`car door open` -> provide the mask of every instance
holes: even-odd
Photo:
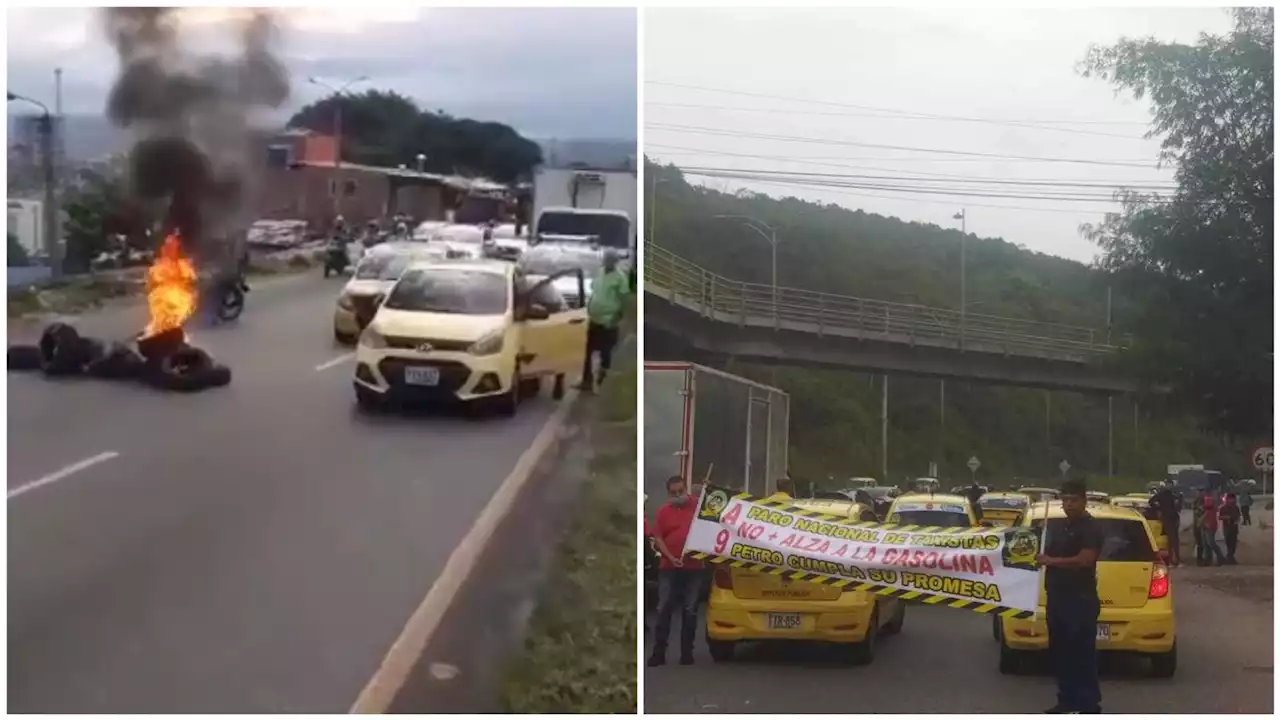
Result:
[[[585,307],[571,308],[554,288],[554,281],[566,276],[576,276],[578,284],[578,297],[584,297],[584,278],[581,269],[570,269],[538,280],[523,293],[521,299],[526,308],[540,306],[548,310],[544,319],[538,311],[532,317],[526,312],[522,313],[522,334],[528,338],[524,344],[535,357],[526,366],[530,374],[564,374],[572,378],[581,368],[586,350],[587,312]],[[539,303],[544,298],[545,304]]]

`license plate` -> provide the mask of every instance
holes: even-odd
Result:
[[[405,372],[405,383],[410,385],[425,386],[437,386],[439,382],[439,372],[438,368],[430,367],[406,367]]]
[[[779,613],[769,613],[767,619],[768,629],[773,630],[797,630],[802,627],[801,614],[797,613],[777,614]]]
[[[1107,624],[1098,624],[1096,638],[1097,640],[1108,641],[1111,639],[1111,627]]]

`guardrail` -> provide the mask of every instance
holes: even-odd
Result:
[[[645,292],[655,294],[705,317],[737,325],[813,332],[819,335],[837,335],[984,352],[1030,356],[1077,362],[1112,353],[1123,346],[1106,342],[1105,330],[970,313],[921,305],[898,303],[727,279],[652,243],[646,241],[644,261]]]

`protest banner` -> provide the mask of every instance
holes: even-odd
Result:
[[[1034,615],[1039,594],[1039,574],[1035,559],[1041,543],[1038,533],[1028,528],[930,527],[861,521],[794,506],[791,501],[760,498],[728,489],[707,485],[703,490],[685,548],[697,558],[786,577],[978,612],[1027,619]]]

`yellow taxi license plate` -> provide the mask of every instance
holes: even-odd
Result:
[[[767,626],[769,630],[797,630],[802,628],[802,616],[798,613],[769,613],[767,616]]]
[[[1100,641],[1109,641],[1111,638],[1111,627],[1107,624],[1097,624],[1097,630],[1096,639]]]
[[[439,382],[439,369],[434,367],[406,367],[404,376],[406,384],[421,386],[436,386]]]

